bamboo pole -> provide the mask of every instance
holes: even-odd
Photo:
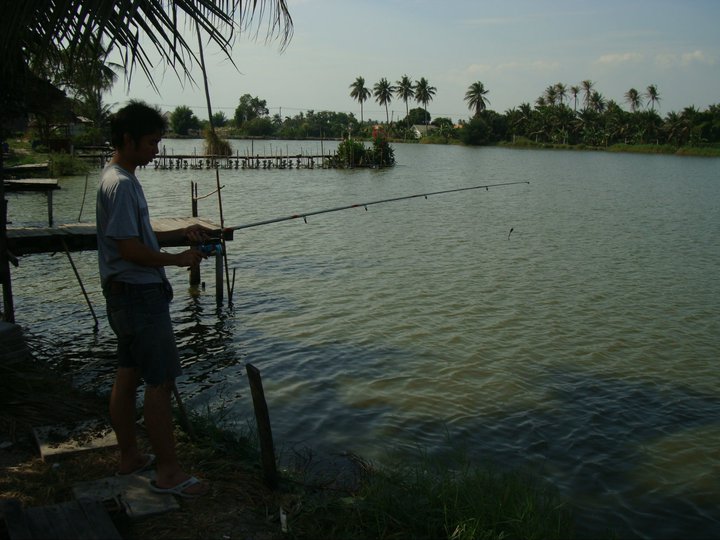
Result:
[[[99,328],[99,322],[89,298],[81,278],[72,258],[67,244],[64,239],[61,239],[66,255],[69,261],[73,271],[80,286],[83,295],[89,308],[95,323],[93,329],[94,333],[97,333]]]

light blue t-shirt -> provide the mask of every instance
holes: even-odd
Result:
[[[137,284],[160,283],[166,281],[164,268],[141,266],[123,259],[120,255],[116,240],[139,238],[142,243],[157,251],[161,250],[157,238],[151,226],[147,202],[141,184],[135,176],[118,165],[112,164],[104,168],[97,192],[96,219],[99,269],[103,287],[111,280]]]

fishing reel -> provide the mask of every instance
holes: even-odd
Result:
[[[222,254],[222,244],[218,241],[213,240],[213,241],[207,243],[201,244],[198,248],[201,253],[205,256],[215,255],[218,254]]]

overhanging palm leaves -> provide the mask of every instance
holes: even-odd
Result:
[[[251,30],[253,23],[269,15],[267,38],[280,37],[284,46],[292,34],[292,22],[285,0],[24,0],[5,3],[3,16],[0,23],[0,49],[3,53],[2,76],[9,76],[22,67],[5,59],[22,57],[28,65],[57,50],[65,49],[71,53],[84,50],[88,44],[100,40],[110,49],[115,48],[121,52],[124,66],[131,75],[134,66],[138,65],[154,85],[150,51],[155,50],[164,62],[178,72],[190,77],[190,68],[198,59],[181,32],[183,24],[196,23],[225,54],[229,55],[234,38],[238,32]]]

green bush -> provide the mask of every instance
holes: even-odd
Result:
[[[360,141],[352,139],[346,139],[339,144],[336,156],[336,166],[341,167],[346,167],[350,168],[363,165],[365,163],[366,153],[366,149],[363,143]]]
[[[90,166],[85,161],[65,153],[51,153],[49,159],[49,164],[48,166],[50,175],[54,177],[59,176],[68,176],[81,175],[85,174],[90,170]]]
[[[380,167],[386,167],[393,166],[395,163],[394,151],[387,140],[383,135],[377,135],[374,139],[372,148],[366,151],[366,159],[369,164]]]
[[[384,136],[378,135],[374,139],[372,148],[366,148],[363,142],[352,139],[347,139],[340,143],[335,157],[334,166],[351,168],[356,167],[386,167],[395,165],[394,151]]]

